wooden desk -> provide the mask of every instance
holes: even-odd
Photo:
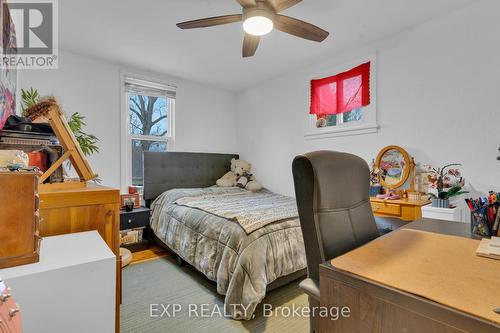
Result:
[[[341,318],[335,321],[328,317],[320,319],[320,332],[329,332],[416,333],[461,333],[465,332],[478,333],[500,332],[500,315],[493,312],[493,307],[500,307],[500,261],[475,257],[475,247],[478,241],[470,239],[470,234],[466,224],[424,219],[382,237],[358,249],[339,257],[320,267],[321,306],[329,308],[348,306],[351,311],[350,318]],[[451,242],[463,245],[458,248],[445,247]],[[470,268],[461,269],[459,264],[462,259]],[[434,251],[435,255],[421,255],[427,251]],[[442,241],[428,241],[440,237]],[[439,266],[432,262],[439,259]],[[442,274],[449,269],[453,270],[447,274]],[[400,251],[394,251],[399,245]],[[441,260],[447,256],[450,260]],[[368,257],[375,258],[366,261]],[[464,281],[466,275],[468,280]]]
[[[427,200],[414,201],[410,201],[406,199],[396,200],[387,200],[379,199],[375,197],[371,197],[370,200],[372,208],[374,215],[382,217],[393,217],[398,218],[404,221],[416,221],[422,217],[421,207],[430,204],[431,202]]]

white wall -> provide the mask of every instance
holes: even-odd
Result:
[[[397,144],[406,148],[420,163],[438,165],[450,162],[461,162],[466,179],[479,190],[500,189],[500,163],[495,159],[500,140],[495,139],[500,123],[500,117],[495,100],[500,90],[500,69],[496,64],[500,56],[500,46],[498,42],[500,2],[495,0],[483,0],[465,8],[364,48],[336,55],[309,68],[297,70],[277,79],[249,88],[235,96],[233,93],[162,75],[148,73],[67,52],[61,52],[59,70],[20,71],[19,86],[25,88],[32,86],[40,90],[42,94],[53,94],[58,97],[67,113],[79,112],[87,117],[88,130],[100,138],[100,153],[91,157],[90,161],[106,185],[120,187],[120,71],[133,72],[166,81],[175,81],[178,85],[175,149],[179,151],[236,152],[254,164],[254,172],[266,187],[284,194],[293,195],[291,161],[297,154],[320,149],[326,149],[352,152],[370,161],[384,145]],[[375,52],[377,53],[377,104],[380,129],[376,134],[309,140],[305,139],[309,101],[309,80],[317,73],[327,71],[335,66]]]
[[[500,162],[496,161],[496,154],[499,144],[500,112],[497,100],[500,93],[500,46],[498,34],[500,30],[500,2],[495,0],[485,0],[395,36],[341,56],[336,56],[313,67],[296,71],[285,76],[247,90],[238,95],[238,145],[241,156],[253,163],[254,173],[267,188],[284,194],[293,195],[293,183],[291,173],[291,162],[297,154],[320,149],[344,151],[356,154],[370,161],[382,147],[393,143],[406,148],[416,161],[437,166],[450,162],[460,162],[465,176],[476,188],[483,190],[500,189]],[[379,133],[314,140],[305,140],[304,135],[307,130],[307,116],[309,104],[309,82],[312,76],[353,58],[377,51],[377,104],[380,128]]]
[[[102,180],[104,185],[120,187],[120,162],[121,146],[120,141],[121,107],[120,92],[121,86],[120,72],[124,71],[138,74],[167,82],[175,82],[178,86],[176,105],[176,132],[175,149],[181,151],[218,152],[237,153],[235,121],[235,98],[234,93],[208,87],[192,82],[124,67],[117,65],[67,52],[59,52],[59,70],[30,70],[20,71],[18,84],[20,88],[36,87],[42,95],[54,94],[58,99],[67,115],[78,112],[87,117],[87,130],[99,138],[100,152],[89,158],[91,164]]]

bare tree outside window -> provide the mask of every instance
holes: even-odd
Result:
[[[143,151],[167,151],[169,124],[169,108],[171,104],[168,97],[164,97],[146,96],[138,94],[129,94],[129,114],[130,120],[129,133],[131,137],[132,151],[132,183],[135,185],[143,185]]]

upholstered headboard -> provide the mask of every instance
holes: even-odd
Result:
[[[203,153],[171,152],[144,152],[144,199],[149,202],[157,197],[165,191],[176,188],[200,188],[215,185],[216,180],[221,177],[230,170],[231,158],[239,158],[239,155],[227,154]]]

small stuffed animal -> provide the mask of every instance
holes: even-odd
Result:
[[[253,175],[246,172],[245,172],[237,178],[237,182],[236,186],[240,187],[241,188],[245,188],[246,186],[250,181]]]
[[[257,181],[256,181],[254,176],[250,173],[251,169],[251,164],[244,160],[238,159],[238,160],[233,158],[231,161],[231,170],[216,182],[217,186],[222,187],[229,187],[238,186],[254,192],[258,191],[262,189],[262,185]]]

